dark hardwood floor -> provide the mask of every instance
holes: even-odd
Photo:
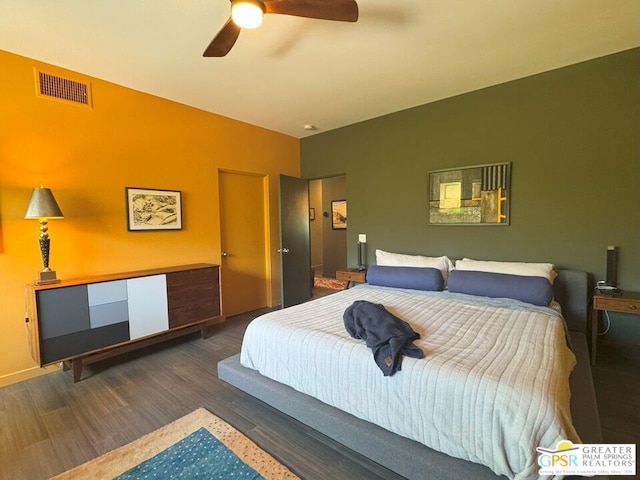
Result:
[[[640,444],[640,347],[633,345],[613,345],[601,340],[598,345],[598,356],[596,366],[592,368],[604,441],[608,443],[627,443]],[[620,475],[615,478],[625,478]]]
[[[262,311],[229,318],[226,323],[212,328],[210,337],[204,340],[195,334],[91,365],[85,368],[82,381],[74,384],[70,373],[61,371],[5,387],[0,389],[0,479],[35,480],[48,478],[134,440],[185,415],[199,407],[204,407],[240,430],[302,478],[312,480],[396,479],[400,477],[217,379],[217,362],[239,351],[243,334],[249,321]],[[605,347],[599,351],[599,361],[594,373],[605,443],[640,443],[640,375],[636,358],[609,352]]]

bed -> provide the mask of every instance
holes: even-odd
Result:
[[[537,472],[535,446],[553,448],[561,439],[580,443],[602,443],[586,344],[587,275],[583,272],[559,271],[553,287],[553,297],[559,306],[534,306],[522,301],[452,292],[426,291],[383,285],[362,285],[294,307],[270,313],[256,319],[247,328],[241,353],[218,363],[218,377],[409,479],[436,478],[536,478]],[[382,304],[393,314],[408,321],[421,338],[413,343],[426,353],[423,359],[403,358],[401,370],[391,377],[383,376],[363,342],[347,335],[342,319],[343,311],[357,299]]]

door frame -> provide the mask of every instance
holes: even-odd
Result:
[[[345,181],[345,195],[339,199],[346,199],[348,203],[348,176],[346,172],[344,173],[339,173],[317,177],[306,178],[308,182],[315,181],[324,181],[333,179],[341,177],[344,177]],[[323,212],[331,210],[324,210],[324,193],[322,193],[321,198],[320,210],[316,209],[316,218],[323,222]],[[349,248],[348,239],[348,232],[347,234],[347,241],[345,245],[345,250],[344,252],[348,262],[348,252]],[[325,236],[323,232],[322,239],[322,243],[321,248],[324,249],[324,245],[326,241]],[[325,260],[323,254],[323,267],[324,269]],[[310,235],[310,244],[313,240]],[[346,267],[348,268],[348,263]]]

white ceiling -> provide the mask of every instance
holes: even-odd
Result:
[[[0,49],[15,53],[299,138],[492,85],[640,46],[640,0],[358,0],[360,15],[358,23],[331,22],[280,15],[267,15],[259,30],[243,30],[236,45],[225,58],[203,58],[201,54],[229,16],[229,0],[0,0]],[[302,128],[307,123],[318,127],[310,133]]]

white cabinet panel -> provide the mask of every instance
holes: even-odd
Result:
[[[122,302],[127,300],[127,291],[126,280],[115,280],[117,281],[102,282],[88,285],[87,287],[89,306],[103,305],[109,303]]]
[[[155,276],[140,277],[127,280],[127,292],[129,308],[129,324],[130,336],[131,340],[167,330],[169,329],[166,279],[166,275],[153,275]]]

